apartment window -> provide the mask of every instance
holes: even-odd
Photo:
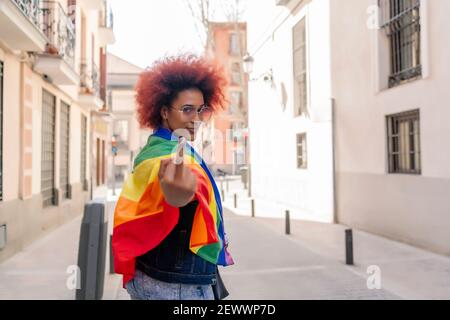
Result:
[[[306,30],[305,18],[304,18],[296,24],[293,29],[293,48],[294,82],[294,116],[298,116],[303,114],[307,114],[307,103],[308,99],[307,88],[308,84],[307,65],[307,53]]]
[[[118,147],[127,147],[128,143],[129,135],[129,124],[128,120],[118,120],[115,122],[114,129],[114,135],[116,136]]]
[[[96,186],[100,186],[101,184],[101,141],[98,137],[96,140],[96,165]]]
[[[81,115],[81,149],[80,156],[81,154],[80,165],[80,181],[83,185],[83,189],[87,191],[87,186],[85,183],[87,172],[86,173],[87,167],[87,163],[86,159],[87,153],[86,148],[87,150],[87,118],[85,115]]]
[[[55,180],[54,164],[55,158],[55,145],[56,101],[55,96],[44,90],[43,90],[42,113],[42,148],[41,171],[41,192],[43,200],[43,207],[54,205],[56,201],[54,190]]]
[[[302,134],[297,134],[297,139],[296,143],[297,149],[297,168],[302,169],[306,169],[307,167],[307,148],[306,133],[300,133]]]
[[[239,113],[242,106],[242,93],[239,91],[231,91],[230,94],[230,103],[229,114],[234,115],[240,114]]]
[[[229,47],[230,49],[229,53],[232,55],[239,55],[240,53],[239,42],[239,38],[237,33],[236,32],[232,32],[230,35],[230,43]]]
[[[70,198],[69,189],[69,145],[70,139],[70,106],[61,100],[60,117],[60,186],[62,198],[65,199]]]
[[[382,26],[386,33],[389,39],[390,51],[390,66],[389,87],[394,87],[408,80],[414,79],[421,75],[420,44],[421,30],[420,21],[420,0],[379,0],[382,17]]]
[[[241,72],[240,65],[238,62],[234,62],[231,66],[231,84],[236,85],[240,85],[241,83]]]
[[[411,111],[387,116],[388,155],[389,173],[396,173],[417,174],[421,174],[420,147],[420,123],[419,110]]]
[[[106,152],[106,149],[105,140],[102,140],[101,160],[102,165],[101,166],[101,183],[104,184],[105,184],[105,180],[106,162],[105,156]]]
[[[2,160],[3,156],[3,103],[3,62],[0,61],[0,201],[3,200],[3,164]]]

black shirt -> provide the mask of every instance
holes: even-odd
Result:
[[[196,209],[198,205],[198,200],[195,200],[180,208],[179,220],[177,224],[165,239],[156,247],[136,259],[136,268],[142,271],[151,277],[162,281],[179,283],[196,284],[215,284],[216,265],[209,262],[192,252],[189,247],[192,225]]]

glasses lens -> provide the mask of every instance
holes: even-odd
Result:
[[[195,108],[186,106],[182,108],[183,115],[187,117],[188,118],[190,118],[194,116],[196,111]]]
[[[209,107],[205,107],[203,108],[202,108],[199,114],[199,116],[200,120],[204,121],[208,121],[211,117],[212,113],[212,111]]]

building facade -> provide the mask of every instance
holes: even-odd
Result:
[[[449,153],[444,139],[449,135],[450,128],[445,120],[450,111],[446,104],[450,97],[447,88],[450,78],[447,58],[450,54],[448,41],[438,40],[449,23],[446,14],[450,9],[450,3],[422,0],[352,0],[348,1],[328,0],[280,0],[264,3],[267,7],[253,23],[249,21],[250,54],[255,58],[249,97],[253,194],[273,200],[281,207],[295,210],[293,216],[321,221],[336,222],[440,253],[450,255],[450,220],[448,216],[450,205],[446,191],[450,189]],[[270,25],[261,25],[262,21],[271,21]],[[277,130],[270,130],[271,124],[276,126]]]
[[[260,13],[251,17],[248,23],[249,53],[255,61],[249,84],[249,123],[252,196],[272,210],[260,213],[284,218],[285,210],[290,210],[291,217],[326,222],[334,222],[333,197],[333,165],[331,108],[332,101],[330,63],[330,54],[329,1],[289,1],[290,7],[278,6],[276,1],[266,1],[250,4],[249,10]]]
[[[331,1],[331,27],[333,31],[331,64],[333,96],[335,100],[336,183],[337,217],[339,222],[364,230],[444,254],[450,255],[450,201],[447,194],[450,189],[450,151],[446,139],[450,134],[450,127],[447,122],[450,111],[448,104],[449,98],[450,69],[448,59],[450,55],[449,36],[441,32],[450,28],[447,14],[450,10],[449,1],[405,0],[390,1],[352,0],[343,2]],[[343,23],[343,16],[351,16],[352,23]]]
[[[89,196],[90,181],[93,171],[90,160],[93,131],[97,126],[92,114],[102,109],[104,101],[101,95],[101,85],[106,75],[103,62],[106,46],[113,38],[112,29],[107,23],[107,7],[104,1],[69,0],[62,1],[5,0],[0,3],[0,50],[1,82],[0,99],[1,111],[0,222],[0,261],[6,259],[50,230],[81,214],[85,203]]]
[[[135,95],[135,86],[139,76],[143,69],[113,54],[108,53],[108,93],[109,109],[112,113],[114,117],[112,128],[113,135],[116,142],[117,153],[110,158],[111,163],[110,180],[116,187],[120,186],[132,169],[133,160],[140,150],[146,143],[151,130],[147,129],[141,129],[137,121]]]
[[[212,152],[211,161],[209,162],[214,170],[220,169],[230,174],[234,174],[239,173],[239,168],[247,163],[248,153],[246,141],[247,137],[248,119],[247,115],[248,111],[248,77],[243,71],[242,59],[247,50],[247,28],[245,22],[209,22],[210,41],[207,47],[207,54],[214,57],[224,68],[228,82],[227,101],[226,110],[213,118],[204,134],[205,137],[213,137],[203,139],[203,148],[209,147]]]

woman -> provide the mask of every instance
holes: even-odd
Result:
[[[155,129],[146,144],[134,161],[133,171],[125,183],[115,209],[113,237],[113,251],[115,272],[123,275],[123,285],[133,299],[214,299],[212,285],[216,284],[218,278],[217,265],[227,266],[234,263],[227,249],[228,244],[225,236],[220,195],[208,167],[191,145],[182,140],[195,140],[200,124],[207,121],[223,106],[226,81],[220,69],[206,58],[193,55],[181,55],[162,59],[141,74],[136,87],[137,116],[141,126]],[[173,163],[174,154],[180,161]]]

